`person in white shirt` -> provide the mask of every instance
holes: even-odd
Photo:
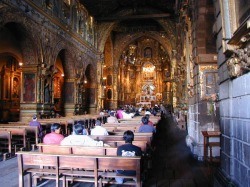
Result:
[[[103,142],[101,141],[96,141],[88,136],[89,135],[83,135],[83,128],[82,124],[78,123],[74,125],[73,129],[74,133],[73,134],[68,136],[61,141],[60,145],[74,145],[91,146],[104,146]]]
[[[122,111],[123,119],[132,119],[134,117],[134,113],[127,113],[124,111]]]
[[[92,130],[91,128],[91,135],[109,135],[108,131],[103,127],[101,125],[101,121],[100,120],[96,120],[95,126]]]
[[[107,123],[119,123],[118,119],[115,117],[115,112],[111,112],[110,115],[111,116],[107,118]]]

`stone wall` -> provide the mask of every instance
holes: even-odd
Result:
[[[221,118],[220,120],[222,136],[221,137],[221,169],[223,173],[228,178],[240,186],[248,186],[250,182],[249,174],[250,168],[250,161],[249,157],[250,151],[250,108],[249,104],[250,98],[250,89],[249,85],[250,77],[249,73],[231,81],[225,82],[220,88],[220,93],[229,93],[227,94],[222,94],[220,105],[221,105],[221,109],[220,114]]]
[[[217,42],[218,60],[220,84],[219,88],[220,110],[220,127],[222,135],[221,136],[221,165],[215,178],[215,182],[214,186],[227,186],[231,185],[242,186],[249,186],[250,182],[250,176],[249,178],[250,168],[250,104],[249,106],[250,98],[250,88],[249,84],[250,78],[250,74],[248,73],[242,76],[236,77],[230,80],[227,64],[228,59],[233,55],[228,48],[231,47],[227,44],[242,37],[240,36],[235,37],[233,34],[228,38],[232,41],[227,40],[229,33],[238,33],[231,30],[233,24],[229,22],[233,21],[233,15],[228,15],[232,13],[233,5],[225,2],[221,4],[223,6],[220,7],[219,1],[215,1],[215,8],[216,22],[215,24],[217,32]],[[244,34],[244,31],[240,32]]]

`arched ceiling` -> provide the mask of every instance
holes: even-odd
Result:
[[[91,16],[92,15],[98,21],[108,21],[117,20],[128,19],[133,19],[140,18],[140,19],[156,17],[173,17],[174,15],[175,9],[176,3],[175,5],[175,0],[80,0],[80,1],[88,10]],[[117,17],[114,15],[118,12],[119,12],[123,10],[131,10],[132,15],[127,15],[127,17],[123,16],[121,17]]]
[[[169,43],[170,45],[168,48],[174,49],[176,39],[175,38],[174,24],[176,17],[175,10],[176,4],[175,0],[120,0],[80,0],[80,1],[94,18],[97,23],[98,27],[98,50],[102,52],[104,50],[105,42],[111,33],[114,38],[118,35],[138,35],[138,33],[145,33],[146,36],[151,32],[156,32],[163,37],[158,39],[162,40],[169,40],[163,43]]]

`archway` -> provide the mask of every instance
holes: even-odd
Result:
[[[64,59],[63,56],[64,51],[62,50],[57,57],[55,64],[55,71],[53,77],[53,88],[54,92],[53,95],[54,111],[55,113],[60,115],[64,115],[64,103],[63,94],[64,76],[64,71],[63,64],[62,64]]]
[[[130,104],[135,105],[144,105],[148,107],[161,103],[164,95],[165,95],[172,90],[165,90],[165,81],[170,74],[170,56],[165,48],[156,40],[152,38],[143,36],[137,39],[125,47],[120,57],[119,62],[118,79],[117,87],[118,93],[118,105]],[[167,104],[171,105],[171,99]]]
[[[21,85],[21,80],[22,64],[23,66],[22,59],[22,55],[21,42],[24,40],[25,32],[21,25],[11,22],[6,24],[0,30],[0,88],[0,115],[1,121],[19,121],[20,111]]]

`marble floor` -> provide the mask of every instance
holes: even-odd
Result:
[[[216,168],[215,166],[208,166],[201,162],[196,160],[193,156],[190,150],[185,143],[185,138],[187,134],[186,130],[183,125],[179,125],[173,122],[172,118],[165,118],[160,120],[157,126],[157,132],[153,139],[152,144],[154,148],[151,154],[152,158],[152,162],[148,164],[149,169],[144,173],[143,178],[143,187],[208,187],[213,186],[213,174]],[[6,161],[1,161],[0,164],[0,187],[14,187],[18,186],[18,174],[17,159],[13,158]],[[39,183],[39,187],[54,187],[55,185],[54,181],[43,181]],[[95,185],[88,183],[74,184],[70,186],[79,187],[91,187]],[[109,185],[112,186],[119,186],[117,185]]]

